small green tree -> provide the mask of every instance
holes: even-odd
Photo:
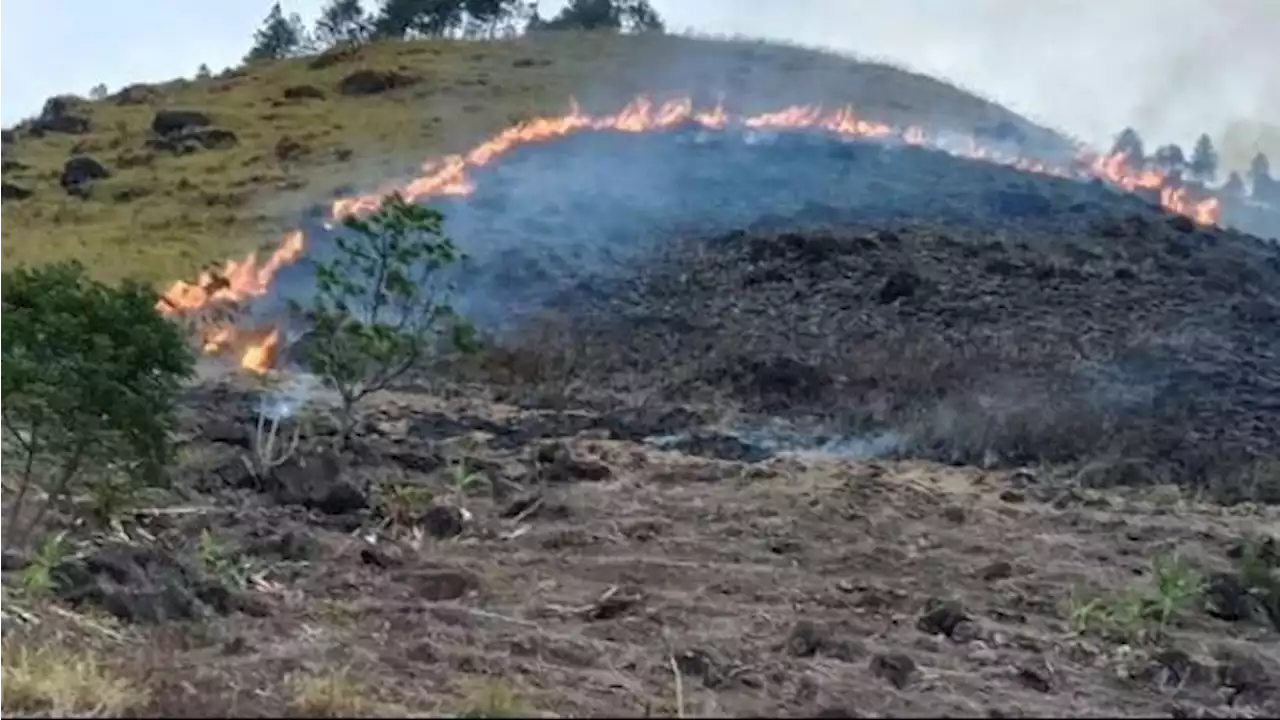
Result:
[[[346,447],[354,427],[356,405],[367,395],[389,386],[448,338],[457,349],[468,350],[472,347],[472,327],[455,313],[445,297],[448,286],[440,281],[439,271],[462,258],[443,230],[443,218],[439,211],[410,202],[397,193],[385,198],[379,210],[365,218],[349,217],[343,223],[348,232],[335,237],[336,254],[333,260],[316,264],[317,292],[309,311],[315,331],[306,353],[311,369],[335,389],[342,402],[337,414],[339,447]]]
[[[156,313],[157,294],[148,286],[130,280],[112,287],[88,279],[81,264],[69,262],[34,268],[20,268],[3,273],[3,314],[9,327],[2,333],[3,367],[0,376],[4,452],[17,482],[3,528],[6,543],[23,543],[30,529],[39,525],[50,505],[64,501],[70,494],[107,478],[125,478],[135,490],[161,482],[172,451],[169,434],[174,421],[174,403],[182,381],[193,372],[194,356],[181,329]],[[39,494],[44,495],[31,518],[23,522],[24,507]]]

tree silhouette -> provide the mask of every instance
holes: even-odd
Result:
[[[1188,168],[1192,178],[1201,182],[1213,182],[1217,176],[1219,157],[1208,134],[1201,134],[1195,144]]]
[[[607,30],[618,32],[662,32],[665,26],[657,12],[647,0],[571,0],[554,18],[540,25],[546,29]]]
[[[331,2],[322,8],[321,13],[315,24],[316,39],[326,45],[332,45],[343,42],[358,43],[368,39],[372,31],[372,23],[359,0],[331,0]]]
[[[1131,127],[1126,127],[1117,137],[1110,154],[1123,156],[1131,165],[1140,166],[1145,162],[1145,153],[1143,141],[1137,131]]]
[[[1235,171],[1231,171],[1227,181],[1220,191],[1223,195],[1234,198],[1243,198],[1246,194],[1246,187],[1243,179],[1239,172]]]
[[[377,14],[373,24],[375,36],[383,38],[403,39],[410,32],[429,37],[443,37],[461,28],[464,17],[463,0],[386,0]]]
[[[1252,198],[1269,203],[1280,201],[1280,191],[1277,187],[1278,183],[1271,176],[1269,160],[1265,153],[1259,152],[1253,159],[1250,165],[1249,174],[1252,185]]]
[[[262,26],[254,33],[254,44],[246,56],[245,61],[278,59],[295,55],[306,50],[309,42],[305,28],[299,15],[295,14],[285,16],[279,2],[275,2],[272,6]]]
[[[1187,165],[1187,160],[1180,146],[1176,144],[1169,144],[1157,148],[1152,159],[1158,169],[1168,174],[1180,174]]]

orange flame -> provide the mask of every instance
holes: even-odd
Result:
[[[766,130],[821,130],[844,138],[897,139],[909,145],[936,146],[936,140],[921,126],[898,128],[859,117],[850,106],[827,112],[819,106],[791,106],[778,111],[732,118],[720,104],[708,111],[696,111],[690,98],[682,98],[658,104],[641,96],[614,114],[597,116],[583,113],[575,101],[566,116],[533,118],[502,131],[464,154],[451,155],[424,163],[420,175],[395,188],[408,200],[471,194],[475,187],[467,172],[485,166],[520,146],[551,141],[580,132],[608,130],[637,133],[668,129],[687,124],[717,131],[736,121],[746,128]],[[238,307],[242,302],[265,295],[279,269],[297,260],[306,249],[302,231],[293,230],[261,266],[253,252],[240,261],[228,260],[220,270],[202,272],[195,282],[174,281],[164,293],[157,309],[166,316],[195,318],[201,347],[207,354],[237,353],[242,369],[260,374],[274,367],[280,339],[278,328],[241,330],[232,321],[201,316],[211,311]],[[1123,154],[1101,156],[1083,149],[1077,159],[1088,174],[1128,191],[1158,190],[1161,205],[1205,225],[1218,222],[1222,206],[1216,198],[1197,199],[1159,172],[1144,168],[1132,168]],[[1055,167],[1033,158],[1004,158],[971,139],[966,149],[956,154],[1007,165],[1026,171],[1065,177],[1079,176],[1079,170]],[[330,208],[332,221],[376,211],[386,191],[337,199]]]

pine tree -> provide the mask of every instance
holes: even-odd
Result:
[[[1193,178],[1202,182],[1213,182],[1217,176],[1219,157],[1208,134],[1202,134],[1195,144],[1189,166],[1190,173]]]
[[[1132,165],[1142,165],[1145,161],[1145,154],[1143,141],[1137,131],[1130,126],[1121,132],[1114,143],[1111,154],[1124,156]]]
[[[359,0],[332,0],[323,9],[315,25],[315,34],[317,41],[327,46],[344,42],[351,43],[360,43],[368,39],[372,31],[371,22]]]
[[[262,25],[254,34],[254,44],[244,59],[249,62],[259,60],[278,59],[295,55],[304,50],[308,39],[300,18],[296,13],[285,17],[280,2],[275,2]]]

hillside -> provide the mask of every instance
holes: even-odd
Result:
[[[771,717],[1025,716],[1276,717],[1280,704],[1280,246],[1170,208],[1162,178],[1061,173],[985,155],[970,133],[1053,149],[1063,139],[940,81],[805,50],[690,38],[555,35],[492,44],[406,43],[256,67],[240,75],[122,93],[97,103],[54,101],[42,119],[6,134],[5,264],[77,256],[105,278],[138,272],[162,281],[301,228],[299,254],[269,280],[193,287],[211,328],[248,342],[207,358],[179,396],[166,484],[138,493],[109,473],[32,522],[39,547],[4,547],[3,696],[6,716]],[[810,123],[668,123],[645,133],[611,120],[610,131],[551,134],[466,168],[467,191],[431,194],[469,259],[428,278],[456,281],[452,301],[481,331],[479,352],[434,355],[356,408],[350,443],[336,443],[332,397],[298,361],[316,317],[282,309],[314,294],[316,269],[349,230],[326,223],[332,197],[369,189],[529,116],[562,113],[571,94],[587,109],[612,112],[635,95],[689,94],[709,108],[719,91],[744,114],[799,104],[855,105],[865,119],[964,132],[956,150]],[[75,145],[111,175],[58,182]],[[235,363],[267,337],[285,337],[261,365]],[[10,460],[1,511],[19,506]]]
[[[372,189],[436,156],[460,150],[522,119],[564,113],[574,96],[589,110],[612,112],[639,93],[693,95],[708,106],[722,93],[728,106],[746,111],[768,111],[795,104],[853,105],[870,120],[966,130],[1007,121],[1026,126],[1008,111],[939,81],[886,66],[808,50],[744,41],[705,40],[671,36],[629,36],[557,33],[500,42],[475,43],[438,41],[380,43],[355,51],[267,64],[208,79],[126,88],[99,102],[54,102],[45,110],[51,132],[37,133],[24,126],[4,132],[5,182],[30,194],[5,190],[2,258],[6,264],[77,257],[105,279],[135,273],[156,281],[187,276],[198,266],[277,240],[279,231],[295,224],[299,212],[338,193]],[[155,134],[152,123],[160,108],[207,113],[212,125],[182,143]],[[70,156],[93,157],[110,176],[95,182],[88,198],[70,195],[58,182]]]

